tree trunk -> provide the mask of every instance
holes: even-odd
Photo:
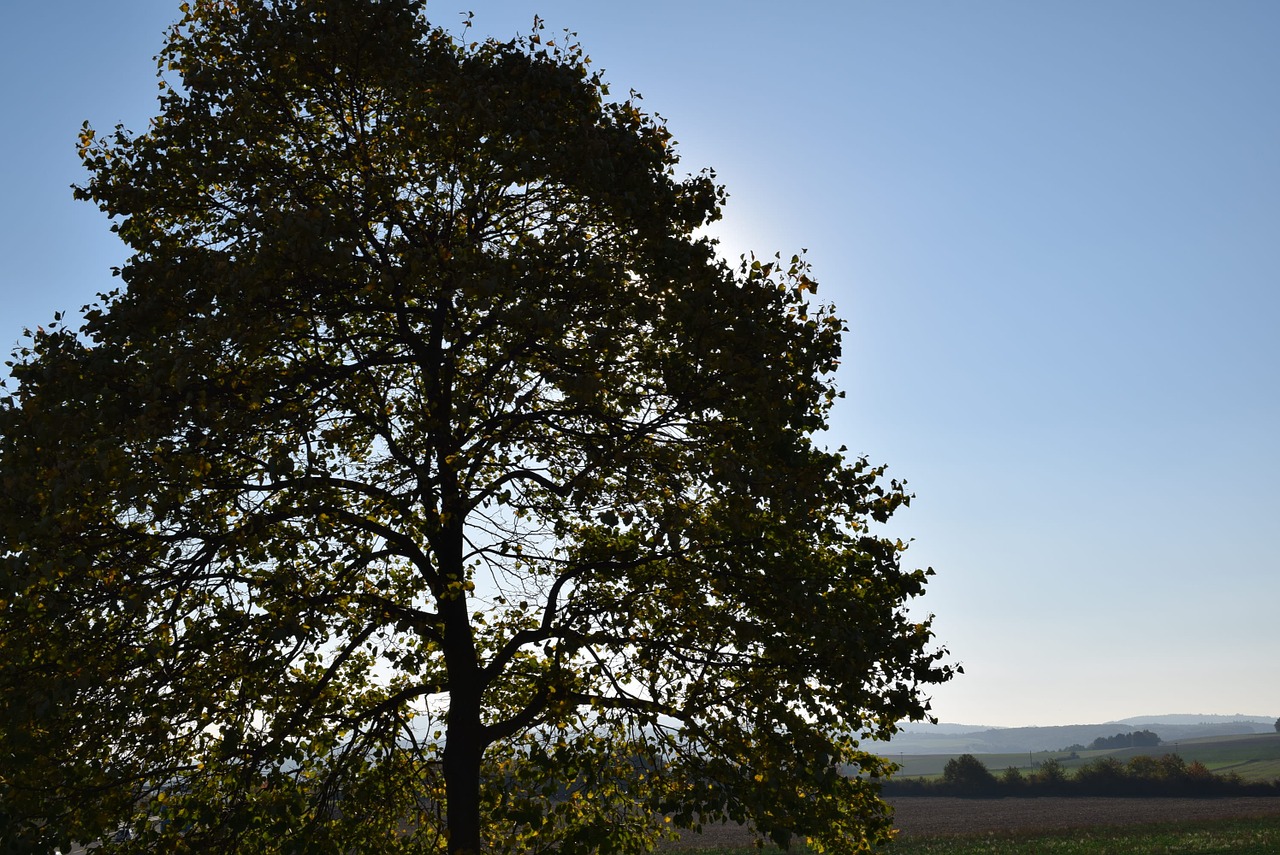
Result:
[[[446,732],[447,740],[443,756],[448,842],[448,852],[452,855],[478,855],[481,849],[480,770],[483,748],[480,737],[479,704],[473,699],[460,698],[456,692],[451,692],[450,707]]]
[[[481,677],[466,597],[460,595],[440,602],[440,612],[445,628],[443,650],[450,694],[443,762],[449,855],[478,855],[481,850],[481,812],[480,808],[481,764],[485,747],[481,716]]]

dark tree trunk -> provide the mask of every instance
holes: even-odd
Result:
[[[481,717],[482,682],[466,596],[459,592],[456,596],[444,598],[440,604],[440,614],[445,627],[443,648],[450,695],[443,763],[449,855],[477,855],[481,850],[481,811],[480,807],[481,763],[485,746]],[[461,568],[460,547],[455,558],[454,566]],[[451,577],[460,580],[465,576],[459,571]],[[454,540],[460,546],[461,536]]]
[[[483,748],[480,737],[479,704],[473,699],[460,698],[457,693],[451,692],[450,707],[446,733],[447,739],[443,757],[443,770],[445,782],[446,820],[448,835],[448,852],[452,855],[477,855],[481,849],[480,770]]]

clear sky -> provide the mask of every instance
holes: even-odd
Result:
[[[689,171],[714,166],[732,196],[720,234],[727,253],[809,250],[821,291],[851,323],[840,383],[848,393],[829,440],[889,465],[918,495],[893,532],[914,539],[908,558],[939,573],[922,604],[967,674],[935,692],[935,711],[944,721],[999,725],[1067,724],[1172,712],[1280,715],[1276,612],[1280,597],[1280,97],[1280,3],[1161,0],[1025,2],[696,0],[607,3],[590,0],[436,0],[429,7],[436,22],[454,26],[463,8],[476,10],[475,34],[514,35],[540,14],[552,30],[572,28],[619,94],[633,88],[670,123]],[[0,344],[6,352],[22,331],[113,286],[108,269],[124,258],[101,213],[71,199],[68,185],[83,178],[73,150],[80,122],[142,128],[155,108],[154,55],[179,0],[44,0],[0,6]]]

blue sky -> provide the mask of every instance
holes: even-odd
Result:
[[[907,557],[939,572],[921,606],[968,673],[935,693],[935,712],[945,721],[1002,725],[1063,724],[1171,712],[1280,715],[1275,612],[1280,599],[1280,383],[1280,6],[1270,2],[817,2],[695,0],[619,4],[574,0],[435,0],[429,7],[436,22],[453,25],[468,5],[476,11],[474,34],[513,35],[541,14],[550,29],[572,28],[620,95],[633,88],[670,123],[689,171],[714,166],[732,197],[719,233],[727,254],[809,251],[821,291],[851,323],[840,381],[847,394],[829,440],[885,463],[918,494],[892,531],[915,540]],[[113,286],[108,270],[124,258],[102,214],[70,198],[68,185],[82,178],[73,147],[81,121],[142,128],[155,108],[154,56],[177,1],[6,3],[0,25],[0,344]]]

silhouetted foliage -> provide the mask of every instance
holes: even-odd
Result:
[[[1025,788],[1027,781],[1021,770],[1016,767],[1011,766],[1006,768],[999,778],[1000,787],[1000,791],[1005,794],[1016,794],[1021,792]]]
[[[954,794],[969,796],[990,795],[995,791],[997,784],[996,778],[980,760],[971,754],[964,754],[947,761],[943,773],[943,781]]]
[[[1029,785],[1046,794],[1056,794],[1065,789],[1068,778],[1065,770],[1058,758],[1050,757],[1040,763],[1029,777]]]
[[[1126,733],[1119,733],[1112,737],[1100,737],[1093,740],[1089,747],[1093,750],[1104,750],[1135,747],[1151,747],[1158,746],[1161,742],[1160,736],[1148,730],[1142,730]]]
[[[1100,757],[1075,770],[1074,781],[1077,787],[1100,795],[1115,795],[1122,791],[1126,782],[1126,771],[1123,763],[1114,757]]]
[[[14,354],[0,412],[0,842],[90,840],[130,821],[151,851],[419,853],[640,851],[666,829],[718,818],[747,822],[779,843],[809,834],[844,852],[885,835],[890,821],[874,783],[891,765],[862,746],[927,715],[927,689],[951,676],[928,621],[906,609],[932,572],[902,565],[904,544],[876,529],[911,498],[882,468],[823,445],[846,324],[813,296],[817,287],[801,254],[727,265],[704,232],[726,197],[710,172],[685,175],[663,120],[609,93],[576,41],[535,31],[510,41],[463,39],[428,22],[426,0],[188,0],[160,53],[160,113],[140,131],[82,129],[79,154],[90,175],[75,194],[105,211],[130,254],[79,330],[46,323]]]
[[[1157,757],[1139,755],[1124,763],[1113,757],[1096,758],[1069,774],[1056,757],[1044,761],[1028,776],[1015,767],[1009,767],[996,779],[979,758],[966,754],[948,760],[941,778],[932,781],[921,778],[889,780],[883,787],[885,794],[897,796],[920,795],[939,795],[975,797],[1034,796],[1117,796],[1140,797],[1163,796],[1280,796],[1280,780],[1269,782],[1244,782],[1235,772],[1216,776],[1200,762],[1187,763],[1177,754],[1167,754]]]

